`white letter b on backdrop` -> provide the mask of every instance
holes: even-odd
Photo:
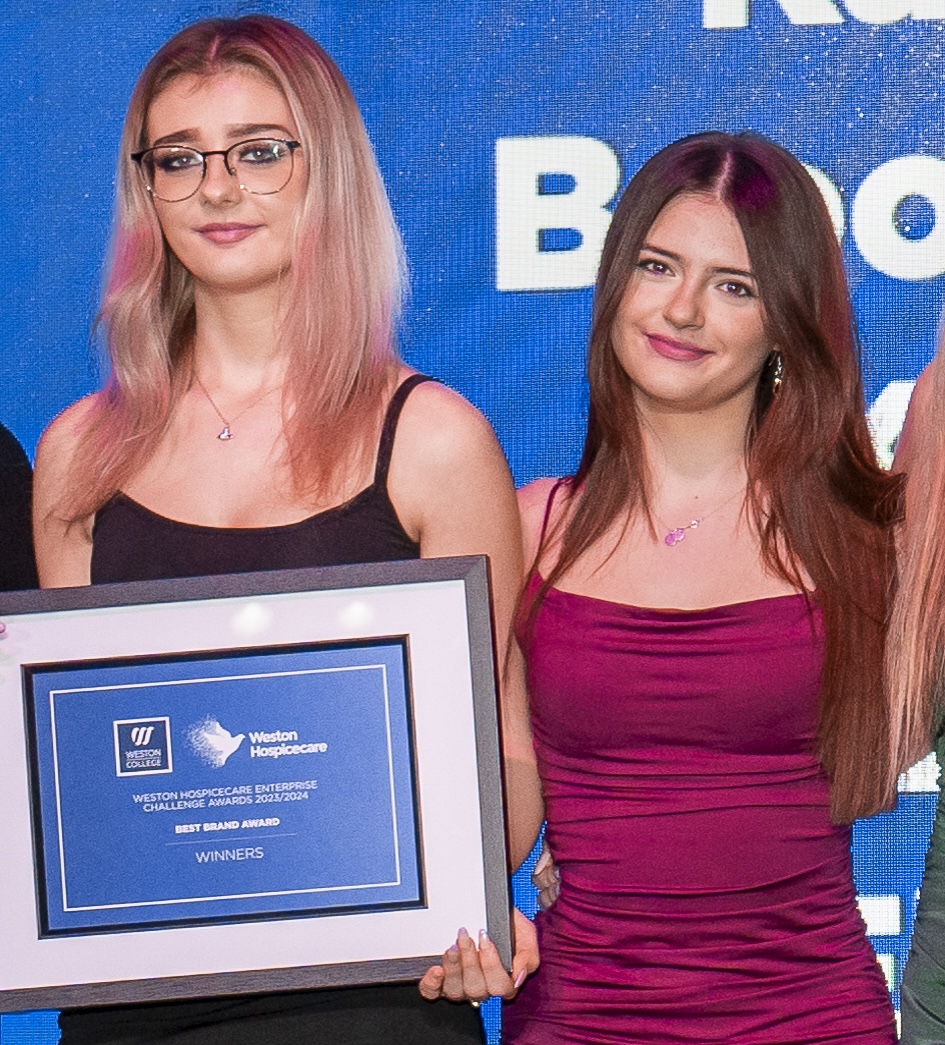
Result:
[[[620,163],[610,146],[596,139],[579,136],[505,137],[496,141],[496,287],[502,291],[583,289],[594,284],[603,243],[612,217],[608,207],[620,184]]]

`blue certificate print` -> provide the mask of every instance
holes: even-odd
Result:
[[[24,666],[25,694],[29,719],[34,833],[41,886],[41,933],[55,935],[424,905],[406,641],[400,637],[362,642]]]

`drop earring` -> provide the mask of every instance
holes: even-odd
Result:
[[[772,393],[775,398],[780,392],[783,380],[783,373],[784,371],[782,354],[778,351],[773,352],[773,362]]]

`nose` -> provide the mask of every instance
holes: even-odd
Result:
[[[205,157],[206,171],[200,189],[201,195],[211,203],[223,203],[239,200],[242,191],[237,176],[229,171],[226,165],[224,156],[215,153]]]
[[[675,327],[679,329],[701,327],[703,320],[703,288],[694,280],[682,278],[675,284],[667,298],[664,308],[664,314],[667,320]]]

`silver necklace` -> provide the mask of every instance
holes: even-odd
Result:
[[[219,441],[230,441],[235,434],[232,430],[232,424],[237,421],[250,410],[279,388],[278,384],[272,387],[253,400],[229,420],[224,415],[219,408],[200,378],[195,368],[193,374],[194,379],[214,411],[223,423],[223,427],[216,437]]]

